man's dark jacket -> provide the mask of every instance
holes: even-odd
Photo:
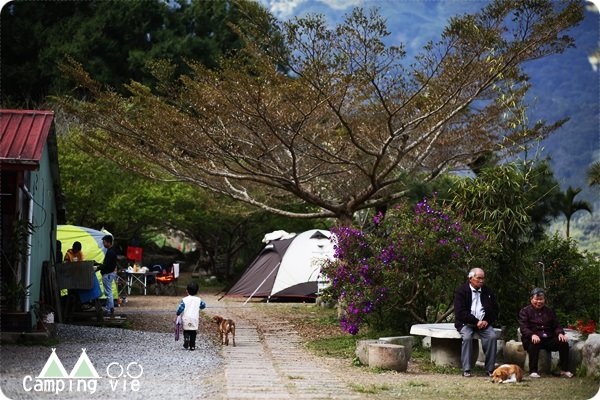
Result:
[[[479,320],[475,316],[471,314],[472,297],[473,293],[470,284],[467,282],[456,289],[454,296],[455,327],[459,331],[467,324],[475,326]],[[497,319],[499,310],[496,298],[493,292],[485,284],[481,289],[480,297],[485,313],[483,320],[487,321],[491,327]]]
[[[117,254],[114,246],[107,249],[103,263],[101,267],[101,274],[103,275],[114,272],[117,267]]]

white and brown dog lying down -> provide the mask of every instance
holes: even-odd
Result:
[[[518,365],[514,364],[503,364],[498,367],[493,371],[492,376],[492,383],[512,383],[521,382],[523,377],[523,371]]]
[[[217,324],[219,332],[221,344],[228,346],[229,344],[229,333],[233,334],[232,335],[232,342],[234,347],[236,346],[235,339],[235,322],[230,319],[226,319],[220,316],[214,316],[212,319],[213,322]]]

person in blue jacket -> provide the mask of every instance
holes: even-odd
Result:
[[[184,340],[183,347],[192,351],[194,351],[196,346],[196,337],[199,326],[199,310],[203,310],[206,306],[205,302],[199,297],[197,295],[199,288],[198,284],[195,282],[191,282],[186,286],[187,296],[182,299],[175,314],[177,315],[181,315]]]

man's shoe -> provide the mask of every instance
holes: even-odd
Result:
[[[463,373],[463,377],[471,377],[472,375],[470,371],[464,371]]]
[[[190,347],[190,351],[194,351],[195,349],[195,347]]]
[[[540,378],[540,376],[537,372],[533,372],[531,373],[530,373],[529,377],[532,378]]]
[[[560,374],[561,377],[570,378],[574,377],[573,376],[573,374],[569,371],[561,371]]]
[[[491,377],[493,375],[493,371],[486,371],[486,375],[489,377]]]

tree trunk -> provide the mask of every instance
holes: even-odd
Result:
[[[341,213],[337,215],[337,226],[341,226],[348,227],[352,226],[353,222],[353,215],[351,214]]]

